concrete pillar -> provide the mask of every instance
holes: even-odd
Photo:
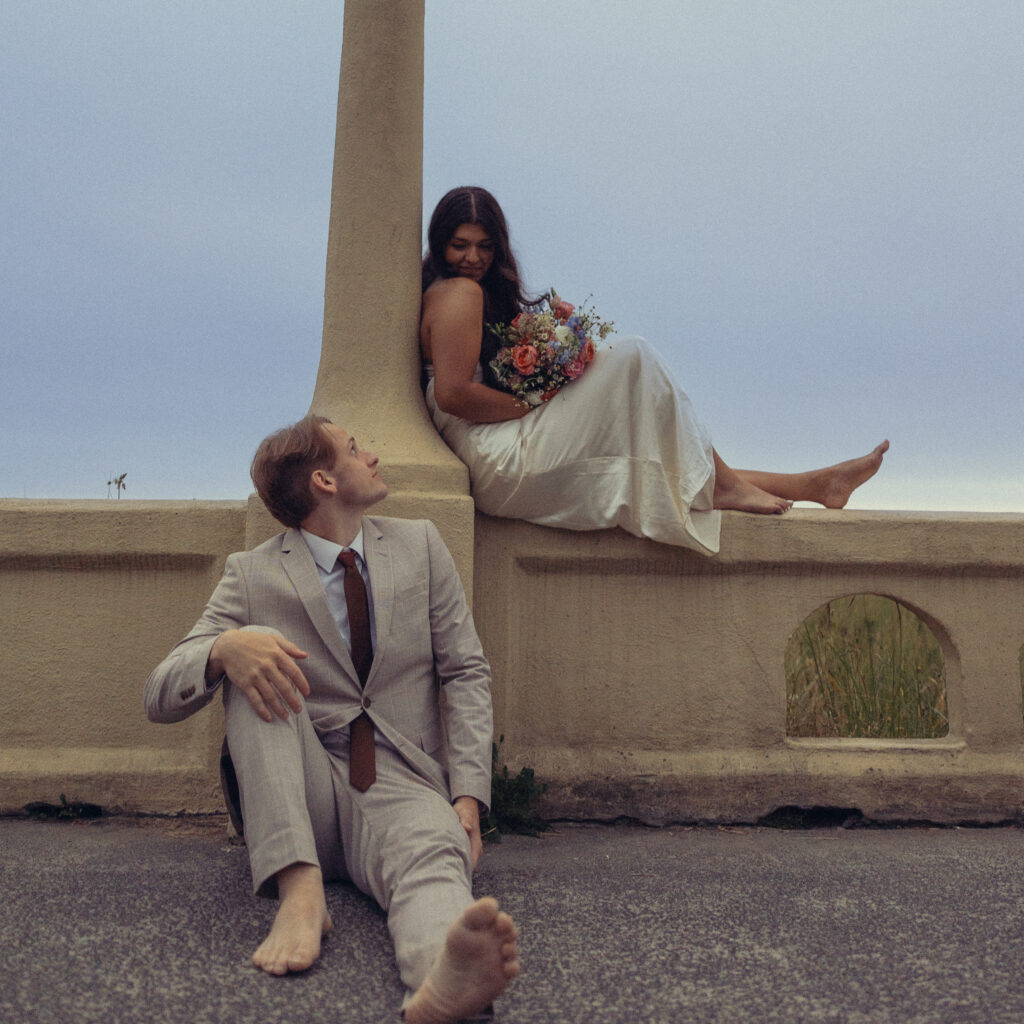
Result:
[[[325,310],[321,356],[311,411],[331,418],[379,456],[391,496],[378,508],[384,514],[434,519],[453,552],[468,590],[472,581],[473,515],[466,469],[439,438],[428,416],[421,393],[418,342],[422,229],[423,0],[346,0],[325,288]],[[251,541],[274,530],[272,525],[257,520],[246,533]]]

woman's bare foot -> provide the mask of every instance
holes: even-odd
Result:
[[[869,453],[862,457],[846,461],[819,471],[822,478],[820,496],[814,499],[827,508],[839,509],[845,506],[854,490],[873,476],[881,466],[884,454],[889,449],[889,441],[885,440]]]
[[[270,933],[253,955],[253,964],[270,974],[283,975],[291,971],[306,971],[319,957],[322,937],[332,929],[332,923],[326,904],[320,868],[310,864],[300,863],[284,869],[277,875],[280,904]]]
[[[516,945],[517,931],[510,917],[499,910],[497,902],[488,896],[475,902],[451,925],[445,944],[423,982],[404,1009],[406,1024],[451,1024],[478,1013],[490,1004],[519,972]]]
[[[792,507],[793,502],[769,493],[743,479],[733,471],[716,475],[713,503],[714,509],[735,510],[760,514],[782,514]]]

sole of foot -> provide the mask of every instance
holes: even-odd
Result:
[[[408,1024],[455,1024],[481,1014],[505,989],[520,970],[516,945],[517,931],[510,917],[501,911],[495,899],[485,897],[472,904],[451,926],[442,949],[423,983],[405,1007],[404,1016]]]

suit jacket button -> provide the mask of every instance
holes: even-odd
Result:
[[[364,697],[362,700],[362,706],[365,710],[370,707],[372,702],[370,698]]]

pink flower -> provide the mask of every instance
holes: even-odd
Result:
[[[537,351],[532,345],[517,345],[512,350],[512,362],[518,372],[527,376],[533,373],[537,359]]]
[[[594,358],[595,352],[595,347],[593,341],[588,337],[580,349],[579,357],[586,363],[588,363]]]
[[[580,355],[576,355],[565,364],[564,369],[565,374],[573,381],[582,374],[586,365],[586,361]]]
[[[567,321],[572,315],[575,308],[572,304],[564,300],[560,300],[554,307],[553,313],[556,318],[561,321]]]

